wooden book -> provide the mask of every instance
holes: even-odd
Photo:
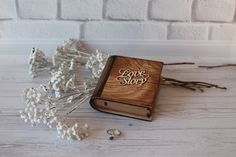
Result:
[[[125,116],[151,121],[153,117],[153,113],[156,102],[156,99],[159,92],[160,83],[163,64],[162,62],[133,58],[121,56],[110,56],[95,89],[90,101],[91,106],[97,110],[109,113]]]

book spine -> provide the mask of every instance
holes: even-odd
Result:
[[[114,62],[117,56],[113,55],[115,56],[110,56],[107,61],[107,63],[104,68],[100,78],[99,79],[96,87],[90,101],[90,103],[93,107],[93,100],[96,98],[100,97],[101,94],[103,90],[105,84],[108,78]]]

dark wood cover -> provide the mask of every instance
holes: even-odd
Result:
[[[121,56],[110,56],[99,80],[96,88],[90,101],[91,106],[96,109],[100,111],[141,119],[152,121],[152,115],[156,103],[156,99],[159,92],[160,83],[163,64],[162,62],[141,59]]]

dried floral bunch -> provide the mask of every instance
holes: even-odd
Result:
[[[51,72],[51,76],[48,83],[35,88],[29,88],[24,90],[23,97],[27,105],[24,110],[20,111],[21,117],[26,122],[30,122],[32,126],[34,126],[39,123],[43,123],[50,127],[56,126],[58,134],[58,136],[64,139],[75,139],[80,140],[88,136],[88,125],[84,124],[76,123],[72,125],[67,124],[67,115],[74,111],[90,97],[96,85],[97,79],[101,74],[109,55],[101,51],[97,50],[93,53],[90,53],[85,50],[79,40],[73,39],[68,40],[70,41],[66,41],[61,45],[57,47],[52,57],[52,60],[48,59],[44,53],[40,50],[35,48],[32,49],[29,60],[29,75],[34,78],[43,72]],[[91,75],[88,77],[80,75],[78,69],[85,69],[83,70]]]

